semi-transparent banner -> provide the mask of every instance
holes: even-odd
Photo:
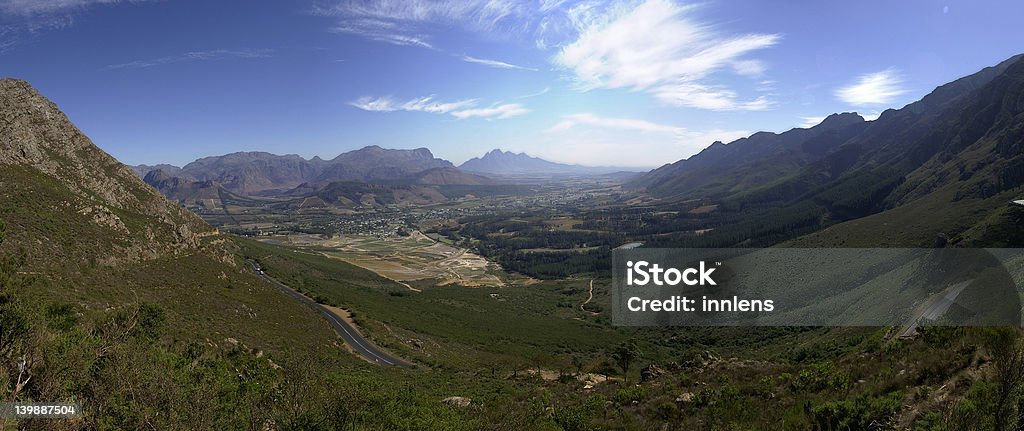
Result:
[[[627,326],[898,326],[909,335],[920,326],[1021,326],[1024,278],[1024,249],[894,249],[890,248],[826,249],[773,248],[767,249],[635,249],[616,249],[613,253],[613,324]]]

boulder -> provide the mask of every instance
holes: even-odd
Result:
[[[468,407],[471,403],[471,399],[469,398],[457,396],[453,396],[442,399],[442,402],[451,407],[456,407],[461,408]]]

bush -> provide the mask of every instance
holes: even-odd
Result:
[[[590,416],[584,408],[579,406],[560,406],[555,408],[552,417],[555,423],[565,431],[582,431],[590,429]]]
[[[631,404],[635,402],[638,403],[646,397],[646,388],[642,386],[634,386],[632,387],[622,388],[616,391],[613,398],[615,402],[621,405]]]
[[[812,428],[816,430],[852,430],[883,429],[892,428],[887,424],[897,412],[901,409],[903,396],[901,392],[894,392],[884,396],[874,397],[862,395],[853,400],[846,400],[827,403],[812,407],[810,411]]]
[[[844,392],[850,389],[851,383],[851,377],[845,372],[837,369],[832,362],[822,362],[808,367],[801,371],[795,378],[792,383],[793,390],[797,392],[817,392],[825,390],[837,392]]]

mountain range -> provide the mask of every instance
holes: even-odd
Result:
[[[1005,203],[1020,194],[1024,178],[1024,62],[1021,55],[939,87],[920,100],[899,109],[885,110],[878,119],[868,122],[854,114],[835,114],[810,129],[794,129],[780,134],[761,132],[728,144],[716,143],[694,156],[662,167],[634,180],[629,186],[665,202],[700,199],[735,217],[737,223],[717,234],[721,244],[739,244],[753,232],[787,231],[794,235],[811,233],[793,244],[811,246],[933,245],[938,237],[966,245],[979,242],[1005,244],[1014,238],[995,239],[993,232],[1005,232],[1020,217],[1019,211]]]
[[[493,186],[501,183],[516,182],[515,178],[525,176],[601,175],[622,171],[615,168],[588,167],[555,163],[526,155],[494,150],[479,158],[474,158],[457,167],[447,160],[437,158],[426,148],[407,150],[369,146],[344,153],[328,161],[317,157],[308,160],[298,155],[279,155],[263,152],[241,152],[202,158],[180,167],[166,164],[132,166],[133,170],[147,183],[171,199],[186,204],[197,203],[205,207],[218,207],[223,199],[244,200],[250,197],[318,197],[304,202],[341,204],[349,206],[354,202],[370,202],[363,199],[333,199],[319,200],[322,190],[329,195],[337,194],[329,190],[346,190],[347,195],[359,189],[369,194],[371,202],[434,203],[443,201],[444,194],[434,186]],[[353,183],[373,184],[373,187],[353,187]],[[499,182],[490,176],[504,178]],[[382,192],[389,197],[381,200]],[[344,184],[330,187],[335,182]]]
[[[451,162],[437,158],[426,148],[410,150],[386,149],[376,146],[368,146],[361,149],[344,153],[330,160],[324,160],[318,157],[307,160],[297,155],[279,155],[263,152],[241,152],[198,159],[180,168],[171,165],[141,166],[132,167],[139,176],[144,178],[150,173],[158,170],[163,172],[161,176],[201,182],[214,182],[230,192],[245,195],[273,194],[287,191],[305,183],[325,185],[333,181],[385,182],[402,181],[452,181],[459,184],[487,182],[477,176],[465,175],[459,176]],[[432,175],[423,180],[424,172],[443,168],[447,175]]]
[[[510,377],[535,361],[534,368],[565,366],[573,353],[599,351],[622,340],[621,351],[668,346],[662,335],[623,334],[578,307],[583,277],[496,292],[448,287],[417,292],[342,261],[225,235],[159,194],[183,193],[210,200],[251,199],[250,194],[273,194],[326,205],[372,205],[445,199],[445,184],[491,185],[491,180],[434,157],[428,150],[388,150],[371,146],[327,160],[246,152],[204,159],[185,166],[127,167],[95,146],[57,107],[24,81],[0,78],[0,337],[0,366],[17,400],[80,400],[84,418],[68,428],[293,428],[334,417],[339,427],[394,428],[468,423],[479,415],[494,423],[522,409],[547,422],[553,417],[578,426],[585,404],[536,406],[531,393],[565,394],[576,402],[582,382]],[[1021,55],[938,88],[921,100],[868,121],[853,113],[834,114],[815,127],[778,133],[763,132],[726,144],[717,142],[693,157],[654,170],[629,183],[621,201],[578,210],[570,232],[558,232],[542,218],[543,240],[579,233],[588,221],[634,223],[647,230],[674,218],[715,223],[700,233],[677,231],[704,246],[895,247],[1020,247],[1024,242],[1024,207],[1013,202],[1024,190],[1024,62]],[[778,407],[797,416],[869,418],[871,410],[924,412],[918,406],[986,413],[973,400],[996,397],[999,385],[982,379],[986,370],[1019,369],[1019,362],[1002,362],[996,349],[963,337],[967,330],[928,330],[914,339],[884,341],[901,352],[894,360],[880,345],[885,329],[845,335],[833,329],[792,332],[762,328],[734,340],[728,348],[751,347],[753,360],[722,360],[706,351],[678,365],[684,350],[655,350],[651,357],[672,359],[671,365],[651,363],[631,382],[629,364],[622,364],[622,376],[593,387],[598,410],[614,398],[627,398],[621,411],[651,411],[685,387],[700,391],[687,368],[717,373],[734,394],[713,390],[706,395],[727,413],[769,397],[739,397],[735,394],[779,393]],[[433,366],[413,371],[380,369],[349,356],[321,315],[252,274],[246,258],[274,264],[274,275],[312,292],[341,292],[352,299],[368,332]],[[958,388],[939,395],[965,404],[922,404],[915,393],[948,384]],[[710,345],[730,335],[724,328],[707,328],[679,340]],[[532,222],[501,220],[500,239],[517,243],[519,229]],[[497,350],[528,345],[505,356],[473,348],[492,342],[494,330],[505,330]],[[784,368],[810,377],[800,391],[777,375]],[[458,407],[447,402],[464,394],[485,398],[486,407]],[[793,395],[805,391],[814,398],[843,394],[816,406]],[[515,418],[514,429],[561,424]],[[587,359],[614,373],[613,354]],[[691,393],[670,406],[698,409]],[[470,356],[451,367],[437,355]],[[764,357],[766,339],[778,339],[779,349]],[[50,429],[55,422],[27,422],[25,429]],[[746,380],[771,383],[766,388],[736,387]],[[595,297],[591,280],[590,297],[607,300],[606,283]],[[861,377],[869,378],[855,390],[841,389]],[[996,339],[1001,332],[985,327],[984,337]],[[305,412],[307,400],[321,400]],[[638,233],[655,240],[661,233]],[[613,205],[628,212],[616,217]]]
[[[589,167],[551,162],[521,153],[513,153],[495,149],[478,158],[471,159],[457,167],[447,160],[437,158],[426,148],[407,150],[370,146],[344,153],[328,161],[317,157],[308,160],[296,155],[279,155],[263,152],[241,152],[202,158],[180,167],[167,164],[132,166],[133,170],[143,179],[153,172],[161,171],[147,182],[162,191],[172,192],[168,196],[176,199],[199,197],[185,190],[207,189],[207,195],[219,187],[230,193],[247,196],[265,196],[281,194],[293,194],[292,189],[320,188],[336,181],[389,184],[450,185],[491,185],[499,183],[490,177],[504,177],[506,182],[517,176],[560,175],[600,175],[624,171],[620,168],[602,167]],[[165,182],[169,179],[178,179],[170,184]]]

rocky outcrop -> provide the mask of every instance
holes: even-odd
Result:
[[[53,103],[41,95],[26,81],[5,78],[0,80],[0,182],[11,184],[5,192],[12,193],[15,185],[23,185],[18,194],[3,196],[9,201],[34,198],[25,195],[42,187],[64,197],[58,202],[38,202],[42,197],[36,196],[33,205],[47,205],[58,211],[68,210],[62,223],[72,225],[82,219],[92,226],[68,230],[94,233],[96,252],[109,251],[96,261],[112,263],[154,258],[164,254],[197,248],[200,235],[214,230],[196,216],[167,201],[161,194],[144,183],[135,172],[95,146]],[[41,225],[40,230],[55,235],[67,232],[47,232],[55,227]],[[31,220],[14,220],[25,226],[31,226]],[[80,245],[86,249],[94,245]]]
[[[442,402],[448,406],[461,408],[468,407],[471,403],[471,399],[469,398],[457,396],[443,398]]]

